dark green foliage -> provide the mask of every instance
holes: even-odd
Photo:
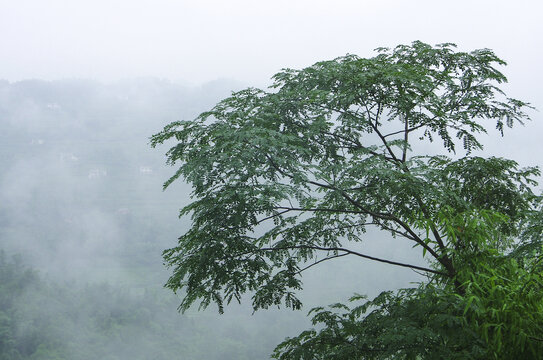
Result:
[[[174,272],[165,286],[185,294],[179,309],[185,310],[198,300],[203,308],[214,302],[222,313],[224,305],[250,291],[255,309],[283,304],[296,310],[302,306],[295,293],[302,288],[301,272],[328,259],[350,255],[420,270],[427,274],[431,283],[397,293],[386,292],[354,310],[338,304],[333,311],[316,309],[314,323],[324,327],[320,331],[312,330],[282,344],[274,355],[282,359],[511,358],[511,354],[536,354],[541,348],[537,334],[541,329],[541,301],[535,296],[540,288],[540,269],[531,267],[540,261],[529,258],[514,261],[519,236],[524,236],[523,253],[541,251],[533,244],[541,240],[540,213],[536,208],[540,199],[532,190],[540,173],[537,168],[522,168],[512,160],[474,156],[473,152],[482,149],[480,136],[493,126],[503,135],[504,129],[527,119],[528,103],[507,97],[499,87],[507,78],[496,68],[506,63],[488,49],[456,53],[453,44],[430,45],[418,42],[389,49],[378,49],[378,55],[367,60],[351,54],[300,70],[286,69],[274,76],[270,92],[252,88],[235,93],[192,121],[173,122],[151,138],[152,147],[170,140],[177,141],[167,153],[168,164],[179,166],[164,187],[181,178],[193,185],[193,202],[182,209],[181,215],[192,215],[192,228],[181,236],[177,247],[164,251],[164,259]],[[375,228],[388,235],[420,247],[429,267],[376,258],[358,250],[368,228]],[[425,142],[439,141],[443,148],[422,151]],[[459,146],[466,156],[456,157]]]
[[[459,295],[452,289],[431,284],[423,284],[418,288],[384,292],[372,300],[351,308],[341,304],[332,305],[329,309],[317,308],[312,310],[313,324],[321,330],[305,331],[295,338],[287,339],[275,349],[274,357],[278,359],[493,359],[537,359],[543,352],[543,302],[540,297],[543,290],[541,259],[533,259],[525,266],[520,266],[513,258],[480,257],[471,262],[472,268],[463,272],[460,277],[467,277],[463,283],[464,295]],[[351,298],[352,302],[360,302],[361,296]]]
[[[321,330],[309,330],[292,339],[288,339],[276,348],[273,356],[279,359],[452,359],[469,359],[484,354],[484,343],[478,339],[471,329],[462,327],[462,320],[454,314],[459,308],[460,301],[452,295],[437,288],[429,286],[415,289],[404,289],[397,292],[383,292],[373,300],[351,308],[340,304],[333,305],[327,310],[321,308],[313,309],[313,324],[318,326]],[[359,302],[361,297],[354,297],[350,301]]]

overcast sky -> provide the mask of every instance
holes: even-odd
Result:
[[[235,79],[248,85],[267,86],[271,76],[284,67],[299,68],[349,53],[367,57],[374,56],[373,49],[380,46],[393,46],[419,40],[433,44],[454,41],[462,51],[489,47],[510,64],[503,70],[511,82],[505,88],[511,96],[528,101],[542,112],[543,106],[543,73],[540,69],[543,62],[543,2],[536,0],[525,1],[475,0],[440,1],[436,0],[273,0],[54,0],[0,0],[0,79],[15,81],[27,79],[92,79],[106,82],[135,77],[155,77],[192,84],[199,84],[219,78]],[[533,155],[534,145],[540,143],[543,130],[540,111],[530,114],[535,121],[527,127],[513,130],[515,146],[498,144],[492,150],[505,157],[517,151],[521,157],[543,165],[543,159]]]
[[[510,63],[507,73],[515,76],[515,81],[541,83],[542,75],[537,71],[542,63],[543,7],[540,1],[441,1],[287,0],[261,1],[248,0],[0,0],[0,79],[15,81],[32,78],[43,79],[82,78],[108,81],[136,77],[157,77],[196,84],[219,78],[230,78],[250,83],[263,84],[282,67],[300,67],[349,53],[371,57],[374,48],[420,40],[431,43],[454,42],[462,49],[491,48]]]

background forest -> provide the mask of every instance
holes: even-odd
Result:
[[[185,196],[186,189],[178,188],[175,194],[162,195],[161,186],[168,173],[159,152],[150,150],[146,138],[162,124],[197,111],[213,102],[235,84],[218,81],[193,90],[152,79],[108,85],[77,81],[0,83],[0,114],[2,170],[0,174],[0,246],[3,250],[0,264],[0,359],[160,359],[183,358],[236,359],[265,357],[284,331],[273,331],[276,326],[288,327],[293,324],[277,323],[272,315],[261,314],[260,319],[268,322],[265,328],[247,320],[247,311],[240,311],[218,323],[215,314],[196,313],[182,317],[176,313],[177,300],[161,287],[165,279],[160,254],[184,224],[175,218],[178,199]],[[245,320],[237,321],[238,315]]]
[[[214,309],[199,313],[196,308],[182,315],[176,312],[180,300],[162,287],[169,274],[162,264],[161,251],[175,244],[177,237],[189,226],[189,219],[175,217],[180,207],[189,201],[187,185],[175,184],[164,194],[161,186],[174,170],[164,165],[163,152],[149,148],[148,136],[171,121],[193,117],[242,85],[225,79],[194,88],[152,78],[106,84],[84,81],[44,81],[0,82],[0,205],[0,359],[266,359],[278,342],[310,326],[305,314],[312,306],[344,300],[352,294],[352,290],[373,295],[385,289],[404,286],[420,278],[417,274],[357,260],[332,263],[317,273],[304,274],[304,310],[297,312],[271,309],[253,314],[249,306],[231,306],[219,317]],[[410,258],[409,248],[391,247],[389,243],[370,241],[367,245],[377,254],[392,250],[397,259]]]

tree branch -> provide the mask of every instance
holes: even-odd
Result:
[[[295,274],[299,274],[304,271],[316,265],[325,261],[341,257],[349,255],[352,255],[348,253],[342,253],[344,254],[340,254],[324,258],[311,264],[296,272]]]
[[[256,224],[257,225],[262,223],[263,222],[268,220],[282,215],[290,211],[294,210],[295,209],[286,208],[282,208],[280,209],[285,209],[284,211],[271,215],[257,221]],[[276,208],[279,209],[281,208]]]
[[[404,163],[399,159],[398,159],[393,151],[390,147],[387,141],[384,136],[383,136],[379,130],[377,124],[378,126],[377,121],[374,125],[371,121],[369,122],[375,132],[381,140],[383,144],[389,153],[392,158],[395,162],[400,162]]]
[[[442,257],[436,253],[434,249],[427,244],[404,222],[391,214],[374,212],[368,209],[358,202],[350,197],[345,191],[331,185],[319,183],[311,180],[306,180],[307,183],[311,184],[331,190],[337,191],[350,203],[361,210],[360,214],[366,214],[374,218],[396,222],[401,227],[410,235],[412,236],[414,241],[416,242],[429,252],[433,257],[445,266],[450,266],[450,264],[442,263]],[[270,156],[266,154],[266,156],[269,161],[271,166],[284,176],[293,179],[294,177],[281,169]]]
[[[384,138],[395,135],[407,132],[409,132],[409,133],[427,125],[427,124],[424,123],[417,126],[407,129],[409,130],[402,129],[404,130],[399,130],[394,132],[383,135]]]
[[[408,142],[409,128],[407,115],[405,115],[404,120],[405,125],[404,140],[402,158],[402,163],[405,163],[406,161],[408,145]]]
[[[313,245],[293,245],[291,246],[277,247],[261,248],[254,251],[274,251],[281,250],[304,249],[308,249],[326,251],[340,251],[374,261],[381,262],[389,264],[413,269],[448,277],[451,276],[447,273],[443,273],[443,272],[415,265],[408,264],[389,260],[367,255],[348,249],[340,247],[324,247]]]
[[[328,212],[343,213],[364,214],[366,214],[365,213],[361,211],[349,210],[342,209],[320,208],[308,208],[290,207],[279,206],[274,209],[287,210],[281,213],[283,213],[289,211],[300,211],[321,212]]]

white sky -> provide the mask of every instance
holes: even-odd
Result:
[[[540,69],[543,62],[543,2],[539,0],[455,0],[273,0],[0,0],[0,79],[15,81],[26,79],[41,79],[48,80],[78,78],[108,81],[138,77],[157,77],[194,84],[198,84],[219,78],[231,78],[253,86],[267,86],[272,75],[284,67],[298,68],[349,53],[367,57],[374,56],[373,49],[380,46],[393,46],[419,40],[432,44],[454,41],[462,51],[489,47],[510,64],[503,70],[511,82],[505,89],[511,96],[527,101],[543,112],[543,73]],[[543,166],[543,158],[534,153],[534,145],[540,147],[543,129],[541,112],[532,112],[532,123],[509,132],[506,138],[515,142],[490,142],[488,149],[501,156],[517,155]]]
[[[326,0],[224,0],[0,0],[0,79],[15,81],[32,78],[42,79],[83,78],[107,81],[135,77],[157,77],[199,83],[219,78],[230,78],[259,85],[266,84],[270,76],[283,67],[300,67],[349,53],[372,57],[374,48],[421,40],[429,43],[454,42],[466,50],[484,47],[493,49],[510,63],[507,74],[514,74],[516,82],[542,82],[539,66],[543,62],[542,50],[543,26],[541,1],[464,1],[459,1]]]

